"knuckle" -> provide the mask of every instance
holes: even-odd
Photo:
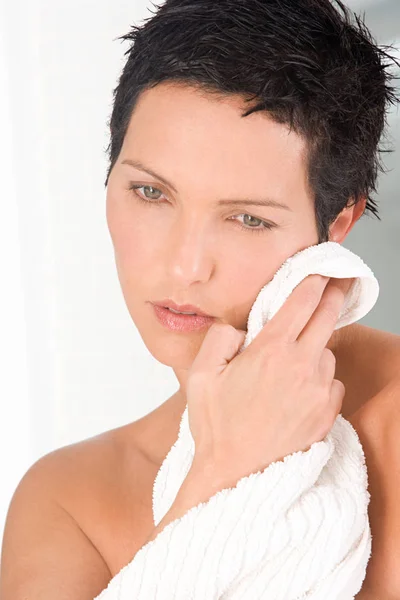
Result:
[[[334,378],[332,384],[336,393],[339,397],[343,397],[343,396],[345,393],[345,387],[344,383],[341,380],[335,379]]]
[[[305,281],[307,281],[316,289],[320,289],[322,285],[326,283],[330,278],[324,275],[322,275],[318,273],[312,273],[305,278]]]
[[[209,329],[209,331],[214,332],[219,332],[226,329],[227,327],[231,327],[230,325],[222,323],[212,323],[212,324]]]
[[[333,302],[331,299],[327,299],[323,301],[322,301],[320,305],[320,310],[323,315],[330,321],[336,320],[338,315],[339,309],[337,302]]]
[[[327,292],[325,298],[327,299],[335,305],[342,303],[345,297],[345,290],[340,286],[341,282],[340,280],[333,280],[327,288]]]
[[[312,288],[308,288],[303,291],[303,296],[301,300],[307,305],[311,306],[312,307],[316,306],[320,300],[321,296],[321,292],[319,288],[313,287]]]
[[[208,334],[214,337],[215,336],[220,337],[218,336],[225,335],[231,331],[236,331],[234,327],[231,325],[227,323],[213,323],[210,327],[207,333]]]
[[[275,327],[271,327],[268,333],[268,342],[265,346],[265,349],[268,354],[274,354],[281,353],[286,350],[287,345],[282,335],[282,331]]]
[[[323,354],[327,357],[331,359],[336,361],[336,359],[335,355],[332,350],[326,347],[323,350]]]
[[[282,357],[287,351],[287,344],[285,340],[282,335],[282,330],[274,326],[271,320],[271,326],[272,327],[268,328],[267,343],[263,346],[261,354],[263,358],[269,361],[272,358]]]
[[[332,350],[328,348],[324,348],[322,354],[322,358],[326,363],[330,365],[331,364],[335,366],[337,361],[336,357]]]

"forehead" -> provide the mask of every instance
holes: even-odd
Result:
[[[172,181],[185,182],[185,174],[190,174],[190,181],[192,185],[197,174],[199,183],[210,177],[216,185],[219,181],[226,186],[229,178],[234,188],[247,180],[264,186],[268,182],[270,191],[283,192],[282,187],[297,188],[298,192],[307,192],[306,153],[305,140],[286,125],[274,122],[263,110],[242,118],[241,114],[249,107],[240,96],[220,97],[186,85],[167,82],[142,92],[133,112],[121,152],[121,158],[136,158],[168,174]]]

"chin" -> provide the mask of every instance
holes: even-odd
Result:
[[[157,335],[154,331],[150,333],[140,332],[143,340],[148,350],[157,361],[174,369],[182,369],[186,370],[190,368],[198,352],[205,337],[206,332],[194,334],[179,334],[171,332],[162,333]]]

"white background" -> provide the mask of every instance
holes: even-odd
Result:
[[[128,47],[116,38],[150,14],[151,3],[143,0],[0,0],[0,170],[1,174],[0,265],[1,269],[0,300],[0,541],[11,495],[28,467],[41,456],[61,446],[67,445],[139,418],[166,400],[179,387],[171,368],[157,362],[147,350],[131,320],[120,290],[105,214],[106,146],[108,142],[107,121],[111,112],[112,92],[125,60],[123,53]],[[379,198],[382,221],[363,216],[344,245],[361,255],[377,276],[382,288],[379,302],[362,323],[400,334],[400,290],[398,261],[400,218],[398,154],[385,158],[392,171],[381,179]],[[368,24],[380,43],[400,41],[400,1],[364,1]],[[400,115],[393,113],[389,118],[392,145],[399,147]],[[362,2],[349,2],[356,10]]]

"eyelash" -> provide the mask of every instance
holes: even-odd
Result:
[[[262,220],[257,217],[253,217],[247,213],[243,213],[237,216],[249,215],[254,219],[261,221],[262,226],[258,228],[250,227],[243,225],[239,222],[239,226],[242,230],[249,231],[257,233],[263,233],[276,227],[276,225]],[[151,200],[144,198],[137,193],[136,190],[150,187],[155,190],[163,193],[161,190],[150,185],[139,185],[131,184],[128,189],[128,191],[131,191],[139,201],[141,201],[147,204],[157,204],[160,200]]]

